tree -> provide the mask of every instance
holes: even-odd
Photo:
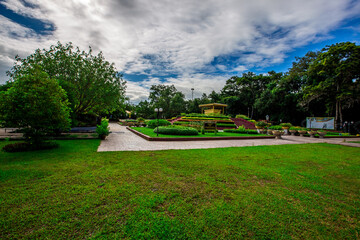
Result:
[[[59,41],[56,46],[52,45],[49,50],[44,49],[42,50],[38,49],[28,57],[23,59],[16,55],[16,62],[13,68],[8,73],[12,81],[25,74],[36,65],[41,66],[44,72],[48,74],[50,78],[54,78],[58,80],[60,85],[67,93],[74,118],[78,118],[82,115],[86,114],[97,115],[107,114],[118,108],[118,105],[124,101],[125,87],[126,82],[122,80],[122,75],[118,73],[114,65],[106,61],[101,51],[97,56],[92,55],[92,50],[90,47],[88,52],[82,51],[77,47],[74,47],[71,42],[63,46]]]
[[[151,104],[146,100],[144,101],[140,101],[136,107],[135,108],[137,115],[137,117],[150,118],[154,117],[154,110],[151,106]]]
[[[184,94],[178,91],[177,90],[174,85],[163,85],[159,84],[161,85],[152,85],[150,89],[150,93],[149,98],[151,104],[153,108],[162,108],[163,110],[163,117],[164,115],[166,119],[172,117],[177,114],[181,112],[178,112],[186,109],[185,108],[186,104],[184,98],[185,98]]]
[[[327,102],[327,108],[328,112],[335,108],[335,120],[338,126],[343,124],[343,109],[352,107],[357,102],[359,102],[360,98],[360,46],[350,42],[344,42],[325,47],[311,63],[308,70],[308,78],[312,80],[304,89],[304,101],[308,103],[314,100],[323,99]]]
[[[275,72],[271,73],[270,76],[258,75],[249,71],[248,73],[244,73],[241,77],[234,76],[229,79],[224,87],[221,92],[225,102],[229,105],[228,110],[230,114],[235,115],[239,113],[249,113],[249,117],[252,118],[256,116],[255,101],[265,89],[267,85],[271,80],[271,74],[276,74]]]
[[[0,92],[0,119],[23,130],[26,141],[38,145],[42,142],[46,134],[51,134],[56,132],[60,129],[65,130],[70,127],[70,114],[66,92],[61,88],[56,80],[49,77],[47,73],[43,72],[39,66],[34,66],[34,68],[29,68],[13,82],[11,87],[6,91]]]

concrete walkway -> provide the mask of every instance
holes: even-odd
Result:
[[[126,127],[118,125],[117,123],[110,123],[110,128],[112,133],[108,136],[106,140],[102,140],[97,152],[114,151],[150,151],[157,150],[180,149],[193,149],[214,148],[237,147],[251,146],[268,145],[296,144],[311,143],[326,143],[346,145],[347,146],[360,147],[360,144],[354,143],[347,143],[347,141],[360,141],[360,138],[348,138],[346,139],[342,138],[322,139],[305,137],[291,136],[283,136],[283,139],[262,139],[240,140],[233,140],[187,141],[171,141],[167,142],[159,141],[148,141],[127,130]]]

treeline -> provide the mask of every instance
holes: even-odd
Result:
[[[360,46],[350,42],[345,42],[328,46],[317,52],[308,52],[305,56],[296,58],[288,72],[284,73],[279,73],[272,71],[267,74],[256,74],[251,72],[245,73],[241,76],[234,76],[227,80],[225,85],[220,92],[213,92],[208,95],[203,94],[201,98],[195,98],[191,100],[185,100],[185,96],[173,86],[161,85],[151,86],[149,99],[134,106],[126,106],[130,110],[136,112],[136,117],[155,118],[154,107],[163,108],[163,117],[168,118],[184,113],[200,112],[198,105],[207,103],[216,102],[228,104],[227,114],[234,116],[238,114],[244,114],[253,119],[265,119],[266,114],[270,116],[270,121],[290,122],[294,124],[299,124],[308,116],[332,116],[336,118],[337,125],[341,126],[344,121],[360,121]]]

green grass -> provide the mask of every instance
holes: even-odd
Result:
[[[287,145],[195,150],[178,150],[138,152],[96,152],[100,140],[61,140],[59,149],[21,153],[10,153],[0,152],[0,239],[169,239],[352,239],[359,239],[360,227],[360,148],[326,144]],[[0,142],[1,147],[7,142]]]
[[[353,143],[360,143],[360,141],[348,141],[346,142]]]
[[[215,133],[212,132],[204,134],[199,133],[198,135],[171,135],[159,134],[158,138],[159,137],[174,138],[182,138],[187,137],[191,138],[198,137],[237,137],[242,136],[240,137],[252,136],[250,137],[257,136],[265,136],[267,135],[259,134],[243,134],[237,133],[221,132]],[[144,127],[130,127],[133,129],[146,135],[150,137],[157,137],[157,134],[153,132],[155,130],[150,128]]]

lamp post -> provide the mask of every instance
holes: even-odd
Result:
[[[192,94],[192,101],[193,99],[193,94],[194,88],[191,88]]]
[[[156,133],[157,131],[157,135],[158,137],[158,133],[159,121],[159,114],[164,110],[161,108],[155,108],[155,112],[157,113],[157,129]]]

